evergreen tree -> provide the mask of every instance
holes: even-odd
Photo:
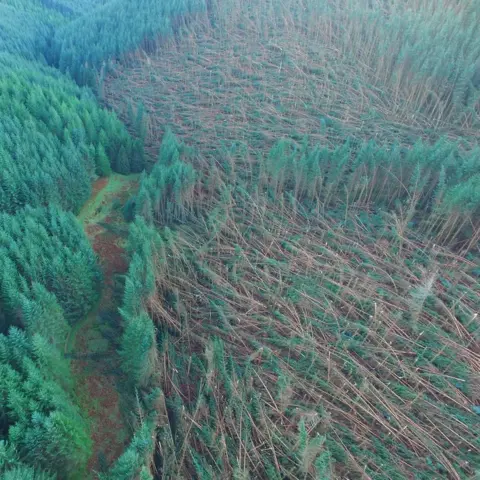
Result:
[[[0,126],[6,138],[0,151],[0,180],[5,187],[0,190],[0,211],[13,212],[27,204],[34,206],[43,206],[47,204],[56,204],[67,210],[77,211],[90,195],[92,177],[95,173],[108,176],[113,161],[118,162],[122,173],[130,173],[128,154],[132,149],[132,142],[124,127],[114,115],[99,108],[90,93],[79,88],[66,78],[59,77],[58,72],[36,64],[18,61],[7,55],[0,55],[0,67],[5,72],[0,83],[0,107],[3,113],[0,117]],[[142,160],[139,156],[137,169],[142,168]]]
[[[102,177],[109,176],[112,172],[111,165],[110,167],[110,162],[106,154],[104,147],[100,143],[97,148],[95,160],[96,168],[96,174]]]
[[[146,470],[145,465],[146,460],[152,453],[154,445],[152,441],[154,426],[151,422],[144,422],[135,433],[133,438],[126,450],[118,459],[110,470],[107,475],[102,475],[100,480],[132,480],[138,477],[139,473],[142,480],[150,478]]]
[[[126,174],[130,173],[131,169],[130,166],[130,162],[127,151],[123,145],[119,150],[115,165],[115,171],[122,174]]]
[[[10,319],[11,323],[24,326],[29,332],[42,332],[54,342],[62,341],[65,335],[65,325],[62,314],[71,322],[81,319],[98,297],[101,277],[95,255],[81,226],[73,215],[61,211],[54,207],[48,208],[28,208],[18,211],[16,215],[0,214],[0,264],[3,268],[0,272],[0,305]]]
[[[143,140],[138,139],[133,142],[133,147],[131,163],[131,173],[141,173],[145,168],[145,160],[144,145]]]
[[[146,313],[141,313],[138,317],[130,318],[125,318],[126,326],[122,339],[122,345],[120,353],[123,360],[123,370],[127,373],[130,380],[138,387],[142,387],[149,384],[155,366],[154,362],[155,338],[154,326],[152,321]]]
[[[150,220],[154,219],[159,222],[165,224],[173,222],[182,222],[194,212],[193,194],[198,180],[197,173],[191,164],[181,160],[181,156],[189,153],[168,128],[162,141],[157,163],[153,167],[151,173],[142,177],[139,191],[135,200],[135,210],[136,214]]]
[[[0,417],[7,421],[9,443],[21,456],[21,462],[37,468],[58,472],[60,477],[67,478],[74,473],[82,470],[90,454],[91,443],[87,431],[86,424],[73,404],[69,394],[54,378],[61,373],[55,370],[64,360],[57,354],[55,363],[51,363],[52,353],[47,350],[55,348],[38,337],[32,343],[25,333],[12,327],[6,336],[0,334]]]
[[[63,310],[60,306],[55,295],[47,290],[43,284],[34,282],[29,290],[26,294],[22,294],[20,301],[20,306],[22,314],[22,320],[29,335],[32,336],[37,333],[41,335],[53,345],[62,345],[66,339],[68,331],[68,324],[65,320]]]
[[[79,17],[70,22],[63,27],[56,30],[50,53],[51,61],[64,72],[69,71],[77,82],[83,85],[95,86],[95,76],[91,69],[92,67],[100,71],[111,59],[122,60],[127,53],[141,46],[147,49],[153,49],[156,44],[155,38],[170,36],[174,33],[174,20],[183,15],[206,10],[206,0],[171,0],[160,2],[153,0],[140,0],[133,4],[125,0],[113,0],[101,4],[87,15]],[[72,50],[72,44],[77,47],[74,53]]]

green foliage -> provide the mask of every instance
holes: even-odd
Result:
[[[90,454],[91,446],[86,424],[75,407],[69,394],[55,379],[61,372],[54,370],[59,363],[66,362],[54,351],[55,347],[49,346],[48,356],[56,355],[58,361],[53,365],[46,366],[43,350],[38,348],[41,338],[37,335],[32,341],[24,332],[12,327],[6,336],[0,334],[0,417],[8,427],[8,441],[21,455],[21,461],[32,466],[59,473],[63,478],[83,469]]]
[[[149,384],[155,365],[152,358],[152,352],[155,346],[155,334],[153,322],[146,313],[142,313],[140,316],[132,318],[124,318],[126,325],[122,340],[122,347],[120,354],[123,360],[123,369],[128,376],[129,380],[139,387],[145,386]]]
[[[98,69],[104,67],[111,60],[124,60],[128,54],[137,48],[142,47],[147,50],[152,50],[157,44],[157,39],[173,35],[179,16],[206,9],[204,0],[172,0],[159,2],[154,0],[141,0],[134,3],[124,0],[110,0],[87,14],[79,17],[56,31],[48,56],[51,62],[60,68],[61,72],[69,72],[75,80],[81,84],[95,85],[95,75],[91,68]]]
[[[90,196],[92,181],[98,176],[109,176],[113,170],[126,174],[144,170],[143,139],[133,141],[115,114],[100,108],[90,90],[77,87],[70,78],[44,64],[52,59],[52,45],[57,29],[65,28],[70,22],[102,7],[107,1],[38,0],[0,0],[0,128],[2,140],[0,152],[0,478],[14,480],[52,480],[84,477],[92,446],[87,424],[79,410],[74,395],[74,381],[63,353],[71,324],[83,318],[98,298],[101,276],[96,257],[80,225],[71,212],[77,213]],[[76,65],[66,66],[62,59],[64,71],[75,71]],[[141,134],[145,127],[140,115],[138,121]]]
[[[90,10],[104,4],[107,0],[83,0],[79,1],[67,0],[1,0],[0,5],[0,52],[8,52],[30,60],[43,60],[49,49],[49,45],[55,30],[72,19],[86,13]]]
[[[148,300],[155,290],[155,279],[153,267],[157,257],[157,249],[161,248],[162,240],[154,228],[148,226],[142,218],[138,218],[131,226],[128,246],[130,251],[136,250],[131,261],[125,283],[125,288],[121,312],[126,325],[122,337],[120,354],[123,360],[122,366],[136,388],[149,385],[155,366],[155,326],[146,312]]]
[[[68,478],[83,471],[91,454],[91,443],[86,422],[81,415],[72,394],[74,384],[68,364],[62,353],[69,330],[68,323],[82,319],[98,296],[100,275],[95,256],[81,226],[71,213],[66,213],[56,207],[42,208],[27,207],[13,215],[0,213],[0,323],[2,334],[0,338],[0,434],[9,441],[10,451],[18,452],[16,460],[0,466],[1,478],[38,479]],[[53,474],[42,473],[40,468]],[[25,329],[20,330],[12,324]]]
[[[128,274],[126,278],[122,309],[122,313],[127,317],[139,316],[145,308],[145,302],[154,291],[155,287],[155,280],[154,265],[156,261],[162,261],[157,256],[157,252],[162,250],[163,242],[162,238],[155,229],[146,223],[143,217],[136,217],[135,222],[131,224],[128,242],[127,249],[132,255]]]
[[[168,129],[161,144],[158,162],[154,166],[150,174],[142,176],[141,184],[135,200],[135,212],[149,221],[155,221],[163,224],[185,221],[193,212],[195,208],[194,201],[194,193],[197,177],[195,170],[191,165],[181,160],[181,156],[185,154],[185,148]]]
[[[90,13],[94,9],[101,5],[105,4],[109,0],[41,0],[43,5],[51,9],[59,12],[66,17],[71,18]]]
[[[145,168],[146,163],[145,159],[144,146],[144,142],[142,138],[140,139],[136,139],[133,144],[133,149],[131,154],[130,165],[130,169],[132,173],[141,173]]]
[[[443,116],[451,121],[458,121],[474,114],[477,103],[480,84],[477,79],[478,61],[480,50],[478,17],[479,13],[478,3],[466,1],[458,11],[454,2],[447,2],[442,9],[434,2],[427,2],[420,8],[415,9],[403,6],[401,2],[392,2],[390,15],[386,15],[379,9],[372,9],[350,2],[348,8],[336,8],[332,20],[349,23],[351,36],[343,35],[339,37],[339,46],[353,60],[365,57],[365,48],[372,48],[366,58],[368,65],[378,74],[385,74],[383,89],[393,85],[397,91],[402,89],[429,88],[431,94],[423,96],[423,102],[418,102],[419,113]]]
[[[14,468],[10,470],[5,471],[2,476],[2,480],[55,480],[57,476],[47,473],[38,471],[31,467],[21,466]]]
[[[169,423],[158,428],[162,454],[161,470],[177,476],[207,478],[333,478],[355,475],[357,461],[372,478],[404,478],[411,467],[431,476],[458,471],[465,479],[478,464],[469,451],[470,445],[480,446],[471,429],[476,417],[464,401],[465,381],[473,374],[466,347],[471,338],[452,309],[456,298],[472,318],[478,307],[478,288],[473,277],[452,275],[445,271],[452,253],[437,246],[431,249],[418,232],[439,234],[431,225],[432,218],[441,231],[452,215],[462,215],[435,192],[447,192],[468,180],[467,172],[476,170],[475,154],[443,140],[432,146],[420,142],[410,148],[348,142],[333,150],[284,140],[253,168],[241,156],[221,170],[212,162],[196,175],[194,190],[202,193],[201,215],[187,215],[182,222],[166,222],[152,214],[153,209],[138,210],[129,245],[132,261],[125,292],[124,309],[133,345],[146,345],[135,353],[126,343],[124,358],[144,359],[137,363],[150,372],[152,357],[159,372],[142,378],[142,370],[124,361],[124,370],[144,388],[161,383]],[[155,169],[169,170],[180,161],[198,161],[167,131]],[[143,176],[135,206],[154,202],[151,173]],[[151,328],[146,317],[131,328],[128,322],[147,311],[158,328],[156,354],[149,352]],[[182,182],[166,175],[158,196],[178,182],[180,191],[190,187],[189,177]],[[455,271],[470,271],[471,263],[457,255]],[[456,432],[454,451],[449,449],[449,432]],[[442,320],[448,310],[448,323]]]
[[[61,352],[70,324],[84,317],[98,295],[100,277],[96,259],[73,215],[88,199],[94,176],[145,171],[144,146],[156,120],[146,122],[144,105],[162,105],[160,101],[131,102],[130,127],[139,138],[132,140],[115,116],[98,107],[89,91],[76,87],[70,79],[42,65],[44,59],[83,85],[96,86],[102,99],[106,73],[119,63],[138,65],[131,53],[139,48],[150,54],[172,35],[188,30],[188,65],[155,72],[155,60],[143,54],[148,70],[134,86],[155,91],[148,82],[177,83],[175,102],[161,113],[161,127],[179,115],[185,122],[177,131],[184,137],[195,131],[196,157],[167,129],[155,167],[143,175],[138,193],[127,208],[133,218],[128,248],[131,258],[121,310],[124,328],[119,352],[128,387],[136,392],[138,430],[105,479],[152,479],[150,466],[158,434],[160,456],[157,475],[190,478],[330,478],[335,477],[404,478],[416,470],[419,478],[470,477],[478,466],[479,441],[475,434],[478,397],[470,352],[477,336],[478,289],[472,268],[459,254],[429,247],[435,242],[474,252],[479,239],[480,191],[479,149],[473,148],[478,122],[480,39],[477,2],[313,0],[276,2],[113,0],[0,0],[0,132],[0,439],[0,476],[9,479],[69,478],[83,473],[92,445],[72,395],[73,381]],[[192,31],[185,15],[207,9],[209,17]],[[224,65],[215,55],[225,51],[234,63]],[[209,24],[220,27],[201,44]],[[260,51],[242,49],[245,38]],[[289,84],[284,96],[274,88]],[[221,146],[210,141],[213,135],[221,137]],[[245,141],[255,144],[254,156]],[[312,133],[312,147],[304,134]]]
[[[131,170],[130,163],[130,159],[128,158],[128,154],[124,147],[122,147],[119,151],[117,157],[115,166],[115,170],[120,173],[123,174],[128,174]]]
[[[154,446],[152,439],[153,435],[154,425],[150,423],[144,423],[136,432],[131,442],[124,452],[115,463],[106,475],[101,475],[101,480],[134,480],[140,475],[140,480],[148,480],[152,478],[145,466],[147,459],[152,455]]]
[[[80,225],[73,215],[52,207],[47,209],[27,207],[14,215],[0,214],[0,304],[7,317],[7,324],[20,324],[32,332],[40,332],[59,341],[66,335],[62,315],[72,323],[82,318],[89,310],[98,297],[101,277],[94,253]]]
[[[373,141],[354,146],[349,138],[344,144],[333,149],[327,147],[299,145],[293,141],[279,140],[272,149],[265,163],[265,178],[274,198],[278,199],[289,192],[311,212],[320,205],[324,208],[335,205],[340,199],[350,207],[363,207],[371,205],[377,210],[395,212],[401,227],[415,218],[421,231],[437,235],[438,242],[464,241],[471,233],[469,221],[476,222],[480,212],[480,200],[478,184],[480,176],[480,165],[477,160],[480,153],[478,147],[467,151],[463,149],[460,142],[454,143],[442,138],[432,145],[419,141],[409,149],[395,144],[391,147],[379,145]]]
[[[95,159],[96,171],[97,175],[102,177],[110,175],[112,171],[110,163],[107,155],[105,151],[105,147],[101,144],[99,144],[96,150],[96,155]]]
[[[143,396],[144,404],[148,413],[152,412],[154,419],[157,414],[155,410],[155,403],[158,396],[158,390],[151,391],[157,366],[156,335],[155,326],[147,311],[148,302],[155,290],[155,281],[154,264],[161,261],[158,251],[162,250],[163,242],[158,232],[141,217],[137,217],[131,225],[127,248],[129,252],[133,254],[125,282],[125,288],[121,311],[124,322],[124,329],[121,340],[121,347],[119,353],[122,360],[122,369],[128,376],[129,385],[135,388],[136,396],[138,401],[138,389],[148,393]],[[155,423],[144,423],[142,414],[142,422],[135,432],[134,437],[130,445],[112,467],[106,476],[102,477],[106,480],[129,479],[135,479],[140,471],[140,480],[147,480],[152,478],[147,467],[151,457],[153,449],[152,438],[154,434]]]
[[[81,89],[66,78],[62,78],[53,70],[29,62],[19,61],[8,55],[0,54],[0,66],[5,69],[0,82],[0,124],[3,134],[3,141],[0,150],[0,182],[3,187],[0,191],[0,211],[14,212],[25,205],[40,206],[55,204],[67,210],[78,211],[90,194],[90,184],[94,174],[105,175],[110,174],[110,163],[115,170],[120,158],[134,154],[135,148],[125,128],[113,114],[99,108],[89,92]],[[120,166],[122,173],[130,172],[128,163]]]
[[[54,26],[58,24],[63,20],[62,16],[45,8],[42,3],[30,0],[3,0],[0,4],[0,52],[9,52],[22,57],[32,59],[41,58],[47,49],[48,39],[52,34]]]

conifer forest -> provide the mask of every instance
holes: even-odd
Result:
[[[0,480],[480,480],[480,0],[0,0]]]

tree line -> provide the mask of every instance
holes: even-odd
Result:
[[[83,472],[92,453],[89,425],[75,395],[75,381],[63,353],[70,329],[87,314],[99,296],[102,279],[96,256],[81,226],[74,216],[89,197],[93,180],[115,172],[127,174],[144,170],[143,142],[141,138],[132,138],[115,114],[100,107],[91,90],[76,85],[73,80],[46,63],[55,29],[99,6],[98,2],[71,2],[67,0],[4,0],[0,5],[0,129],[2,140],[0,153],[0,477],[5,478],[70,478]]]
[[[124,60],[130,52],[141,46],[147,50],[153,49],[162,38],[170,36],[175,32],[176,24],[186,15],[206,9],[204,0],[171,0],[159,2],[154,0],[141,0],[134,3],[124,0],[111,0],[99,6],[87,15],[80,16],[56,30],[52,43],[47,51],[48,61],[63,72],[68,72],[79,84],[95,86],[99,78],[99,74],[104,75],[106,67],[111,60]]]

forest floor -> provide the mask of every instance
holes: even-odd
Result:
[[[72,332],[67,347],[67,356],[71,358],[73,371],[77,381],[78,394],[84,411],[88,414],[91,424],[91,435],[94,453],[88,464],[88,470],[93,478],[96,472],[103,471],[119,457],[128,441],[130,431],[121,409],[122,398],[119,382],[121,376],[118,352],[118,331],[120,320],[118,305],[123,293],[123,276],[128,268],[123,246],[128,234],[128,226],[123,218],[122,207],[137,185],[138,175],[123,176],[115,174],[110,177],[97,180],[93,187],[92,195],[78,216],[98,256],[104,277],[103,288],[99,301],[87,317]]]

